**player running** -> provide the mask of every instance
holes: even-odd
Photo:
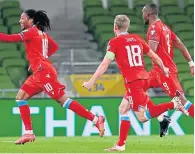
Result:
[[[126,89],[126,93],[119,107],[119,111],[121,116],[120,135],[117,144],[113,147],[105,150],[108,151],[125,151],[125,142],[127,138],[128,134],[130,128],[129,109],[132,109],[140,122],[145,122],[149,120],[154,117],[158,116],[164,112],[176,108],[183,108],[178,97],[174,97],[171,102],[155,105],[153,103],[149,97],[146,92],[148,89],[148,83],[149,75],[146,71],[144,65],[143,54],[145,54],[153,60],[160,68],[165,75],[169,75],[168,74],[169,69],[163,65],[163,63],[159,57],[151,50],[147,44],[141,37],[136,34],[130,34],[127,32],[130,24],[129,18],[125,15],[117,15],[114,20],[114,32],[116,36],[109,41],[106,55],[94,74],[88,82],[83,82],[83,87],[88,89],[92,88],[94,83],[107,69],[111,61],[115,59],[119,69],[124,78],[124,82]]]
[[[180,39],[177,37],[175,33],[158,18],[159,10],[157,5],[155,4],[149,4],[145,5],[142,11],[144,20],[146,25],[150,25],[149,26],[147,34],[147,41],[149,45],[150,48],[161,58],[165,66],[169,68],[169,77],[165,76],[161,69],[153,62],[153,68],[149,73],[150,82],[149,83],[149,87],[152,88],[160,87],[171,97],[177,96],[176,95],[176,91],[180,92],[181,93],[180,97],[181,101],[185,108],[189,113],[190,117],[194,117],[194,106],[190,101],[185,98],[184,92],[179,82],[178,77],[178,71],[176,65],[173,60],[174,51],[174,47],[180,49],[180,50],[185,58],[188,62],[192,76],[194,76],[194,64],[190,55],[187,49]],[[168,126],[170,122],[170,119],[165,116],[163,120],[163,115],[161,115],[158,119],[160,123],[161,130],[160,131],[160,135],[161,137],[165,135],[168,129]]]
[[[98,129],[101,137],[104,133],[104,116],[96,116],[89,111],[76,101],[66,97],[64,92],[65,86],[59,83],[57,77],[57,73],[54,67],[48,58],[55,53],[58,49],[58,45],[49,35],[45,33],[46,30],[50,30],[50,21],[46,14],[46,12],[42,11],[36,11],[32,9],[28,10],[24,11],[21,15],[19,22],[21,26],[22,32],[18,34],[13,34],[11,35],[0,33],[0,41],[7,42],[24,42],[26,49],[27,58],[30,64],[30,67],[33,73],[25,82],[20,89],[16,97],[16,101],[18,105],[20,112],[21,118],[24,124],[25,128],[25,133],[20,139],[15,142],[15,144],[23,144],[27,142],[31,142],[35,140],[35,136],[33,132],[32,124],[30,115],[30,111],[28,103],[28,99],[37,94],[43,91],[47,93],[51,97],[59,103],[63,107],[71,110],[80,116],[85,118],[93,122]]]

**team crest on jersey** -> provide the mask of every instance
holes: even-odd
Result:
[[[150,34],[151,32],[151,35],[153,35],[155,34],[155,30],[151,30]]]

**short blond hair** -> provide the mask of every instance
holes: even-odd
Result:
[[[129,20],[128,16],[121,14],[119,15],[117,15],[114,20],[114,22],[118,27],[119,30],[126,30],[127,31],[129,27],[130,23],[130,18]]]

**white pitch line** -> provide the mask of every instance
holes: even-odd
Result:
[[[13,141],[0,141],[3,142],[15,142]]]

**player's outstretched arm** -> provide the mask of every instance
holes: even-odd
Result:
[[[173,46],[179,49],[185,58],[188,62],[189,65],[191,69],[191,73],[193,77],[194,75],[194,64],[190,54],[186,47],[178,37],[176,35],[176,39],[174,40],[173,41]]]
[[[105,73],[108,67],[112,60],[109,58],[105,56],[105,57],[99,66],[96,71],[88,82],[84,82],[83,84],[83,88],[84,87],[89,90],[90,89],[91,89],[93,85],[98,78]]]
[[[159,66],[164,73],[164,74],[168,76],[169,70],[167,67],[165,67],[160,57],[150,49],[150,51],[145,54],[155,63]]]
[[[13,34],[9,35],[9,34],[0,33],[0,41],[3,42],[11,43],[12,42],[23,42],[23,38],[22,38],[21,34],[17,33],[19,34]]]

